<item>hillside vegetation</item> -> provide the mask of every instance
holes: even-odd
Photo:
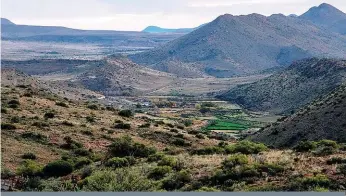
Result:
[[[326,95],[342,84],[346,81],[346,60],[322,59],[313,58],[295,62],[286,69],[283,70],[257,82],[250,84],[241,85],[232,89],[228,92],[219,96],[218,97],[241,105],[251,110],[268,111],[276,113],[289,113],[309,103],[319,97]]]
[[[278,122],[258,132],[254,135],[250,137],[252,140],[257,141],[276,147],[291,147],[296,145],[301,141],[315,141],[321,138],[333,140],[337,141],[341,143],[346,143],[346,87],[342,86],[335,91],[323,98],[315,100],[314,102],[303,108],[294,114],[286,118],[282,119]]]

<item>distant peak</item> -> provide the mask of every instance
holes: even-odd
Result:
[[[335,7],[331,5],[326,3],[323,3],[321,4],[317,7],[322,8],[334,8],[337,9]]]
[[[1,18],[1,25],[15,25],[15,23],[14,23],[9,20],[5,18]]]

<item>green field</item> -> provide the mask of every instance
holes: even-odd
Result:
[[[231,122],[227,121],[217,120],[212,122],[207,126],[207,130],[241,130],[245,130],[249,128],[249,126],[241,124]]]

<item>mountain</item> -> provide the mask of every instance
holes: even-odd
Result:
[[[99,30],[82,30],[69,28],[58,26],[46,26],[24,25],[16,25],[8,20],[6,19],[2,19],[1,30],[1,39],[5,41],[19,41],[42,42],[48,42],[81,43],[85,43],[105,45],[133,47],[154,47],[180,37],[182,34],[173,33],[167,34],[158,33],[156,34],[152,34],[143,32],[125,31]]]
[[[322,59],[312,58],[296,62],[287,68],[279,72],[257,82],[238,86],[232,89],[228,92],[217,97],[219,98],[239,104],[248,109],[259,111],[267,111],[279,114],[282,113],[289,113],[293,110],[297,109],[309,103],[319,97],[327,94],[342,84],[346,82],[346,60]]]
[[[145,28],[142,32],[153,33],[188,33],[194,30],[196,28],[187,28],[171,29],[163,28],[156,26],[149,26]]]
[[[258,14],[254,14],[239,16],[234,16],[229,14],[225,14],[217,18],[213,21],[201,27],[190,33],[168,43],[164,45],[142,53],[131,55],[128,57],[138,64],[142,64],[161,71],[165,71],[182,76],[199,77],[203,74],[207,74],[218,77],[226,77],[250,74],[262,70],[283,65],[289,65],[295,60],[306,58],[313,56],[346,57],[346,37],[327,31],[316,26],[309,21],[277,14],[268,17]]]
[[[15,23],[14,23],[9,20],[5,18],[1,18],[1,25],[15,25]]]
[[[307,12],[300,16],[299,17],[299,18],[311,21],[313,23],[319,26],[338,33],[346,35],[346,14],[331,5],[324,3],[317,7],[313,7],[307,11]]]
[[[312,141],[318,141],[322,139],[327,139],[337,141],[344,144],[346,141],[346,86],[342,86],[332,93],[322,99],[317,100],[313,103],[293,115],[258,132],[250,137],[251,140],[265,143],[274,147],[290,147],[295,146],[298,142],[307,140]]]

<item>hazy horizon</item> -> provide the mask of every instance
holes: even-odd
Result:
[[[58,1],[54,0],[31,0],[27,1],[21,0],[3,0],[1,7],[1,17],[6,18],[17,24],[51,26],[61,26],[78,29],[99,30],[115,30],[140,31],[149,26],[159,26],[165,28],[192,28],[211,21],[221,14],[243,15],[256,13],[268,16],[272,14],[282,13],[286,15],[293,14],[301,15],[311,7],[320,5],[322,3],[327,3],[332,5],[346,13],[346,1],[334,0],[283,0],[279,1],[273,0],[216,0],[212,2],[205,0],[179,0],[171,1],[149,0],[130,0],[126,1],[120,0],[75,0],[71,1],[63,0]]]

